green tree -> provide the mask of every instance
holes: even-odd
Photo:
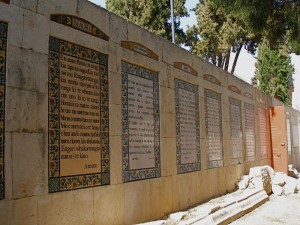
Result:
[[[233,74],[242,47],[244,46],[248,52],[254,54],[257,46],[256,43],[256,36],[249,32],[244,27],[244,25],[234,14],[226,12],[223,8],[218,6],[213,0],[204,0],[199,3],[194,10],[197,16],[197,25],[188,29],[187,34],[187,41],[186,45],[191,47],[191,51],[201,57],[202,57],[215,65],[228,71],[231,50],[236,53],[231,72]]]
[[[266,38],[272,48],[277,48],[280,44],[288,42],[290,47],[296,54],[300,52],[299,44],[300,40],[300,0],[253,0],[249,1],[239,0],[214,0],[216,4],[227,12],[234,13],[245,25],[248,30],[253,33],[262,38]]]
[[[291,104],[291,99],[289,95],[290,91],[289,88],[291,88],[293,79],[292,76],[294,72],[294,68],[291,63],[291,59],[289,53],[289,48],[285,45],[281,45],[276,49],[271,49],[267,40],[265,39],[260,45],[258,53],[258,61],[256,64],[256,68],[255,77],[258,81],[258,88],[264,92],[269,94],[279,99],[284,103]]]
[[[148,0],[106,0],[106,8],[110,11],[117,14],[134,23],[156,34],[166,38],[169,40],[172,40],[171,27],[171,19],[170,0],[162,0],[158,1]],[[184,31],[180,27],[180,18],[183,17],[188,16],[187,10],[184,5],[186,0],[175,0],[174,3],[175,30],[176,36],[176,41],[179,45],[185,42],[185,35]]]

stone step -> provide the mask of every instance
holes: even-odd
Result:
[[[185,212],[175,213],[170,215],[168,220],[162,221],[157,221],[157,223],[144,223],[144,225],[166,225],[170,224],[183,225],[220,225],[227,224],[248,213],[264,203],[270,199],[266,192],[262,189],[247,189],[243,191],[239,190],[230,194],[213,199],[206,203],[191,209]]]

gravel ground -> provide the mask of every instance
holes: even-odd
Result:
[[[279,196],[271,195],[270,200],[258,208],[246,215],[230,224],[231,225],[300,225],[300,193],[286,196]]]

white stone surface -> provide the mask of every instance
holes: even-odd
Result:
[[[262,177],[254,177],[250,180],[249,184],[249,188],[254,189],[259,189],[263,188],[263,186]]]
[[[166,220],[157,220],[159,221],[155,221],[144,223],[138,224],[141,225],[165,225],[166,224]]]
[[[250,179],[256,177],[260,177],[261,175],[261,171],[262,167],[252,167],[254,168],[250,168],[249,175],[249,177]]]
[[[273,184],[272,187],[272,192],[276,195],[281,196],[283,193],[283,187],[282,187],[279,185],[277,185]]]
[[[242,180],[237,183],[238,189],[243,190],[247,188],[249,184],[249,179],[248,181],[246,180]]]
[[[277,172],[277,174],[276,172],[273,180],[272,183],[274,185],[278,185],[282,187],[285,185],[286,176],[287,176],[285,173],[281,172]]]
[[[283,193],[286,195],[292,194],[296,193],[297,189],[297,180],[291,177],[289,177],[287,176],[285,181],[286,183],[283,188]]]
[[[180,220],[184,217],[183,216],[187,214],[187,212],[179,212],[171,214],[170,213],[169,218],[172,220],[179,221]]]

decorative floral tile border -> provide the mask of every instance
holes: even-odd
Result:
[[[4,22],[0,21],[0,200],[4,199],[5,197],[5,178],[4,157],[5,139],[4,141],[5,131],[5,92],[6,70],[6,56],[7,40],[8,24]]]
[[[240,121],[239,132],[243,133],[242,132],[242,114],[241,101],[230,97],[229,99],[230,107],[229,105],[230,118],[230,122],[231,138],[233,139],[237,139],[237,137],[233,137],[233,135],[234,131],[232,126],[233,122],[235,119],[232,115],[230,106],[233,105],[239,107],[239,117]],[[240,146],[240,157],[234,158],[233,156],[232,159],[232,163],[235,164],[242,163],[243,161],[243,149],[242,142],[243,138],[242,137],[238,138],[238,139]],[[233,153],[233,144],[232,142],[232,155]]]
[[[220,121],[222,121],[219,124],[220,134],[221,148],[220,150],[222,155],[222,159],[220,160],[211,160],[207,157],[207,167],[210,168],[222,167],[224,165],[223,140],[223,135],[222,116],[222,109],[221,94],[204,88],[205,111],[205,116],[206,132],[207,139],[209,135],[208,126],[209,126],[208,121],[208,101],[207,103],[208,98],[211,98],[217,100],[219,103],[219,109],[218,107]],[[208,139],[207,141],[207,156],[210,151],[208,143],[209,141]]]
[[[159,80],[158,73],[151,71],[124,61],[122,61],[122,140],[123,172],[123,182],[127,182],[146,179],[155,178],[161,176],[161,170],[160,147],[160,125],[159,102]],[[153,99],[154,121],[154,144],[155,164],[154,168],[130,170],[129,163],[129,154],[130,150],[129,141],[129,132],[128,109],[128,74],[142,78],[147,79],[153,82]]]
[[[177,163],[177,172],[179,173],[183,173],[197,171],[201,169],[201,164],[200,166],[201,161],[200,146],[200,133],[199,112],[199,103],[198,86],[189,83],[176,79],[175,80],[175,98],[176,120],[176,141]],[[179,93],[179,89],[181,89],[194,93],[195,97],[195,119],[196,139],[197,159],[197,163],[183,164],[181,162],[181,154],[180,121],[181,117],[180,114],[180,110],[179,103],[180,105]]]
[[[49,42],[49,123],[49,135],[48,133],[49,147],[48,157],[49,165],[49,192],[55,192],[71,190],[97,186],[104,185],[108,185],[110,181],[109,154],[109,109],[108,76],[108,56],[90,49],[52,37],[50,37]],[[100,71],[100,118],[101,124],[100,128],[101,140],[101,167],[101,173],[91,174],[86,174],[64,177],[60,176],[60,98],[59,94],[60,90],[60,58],[62,54],[64,54],[93,62],[101,65],[100,68],[106,68]]]

